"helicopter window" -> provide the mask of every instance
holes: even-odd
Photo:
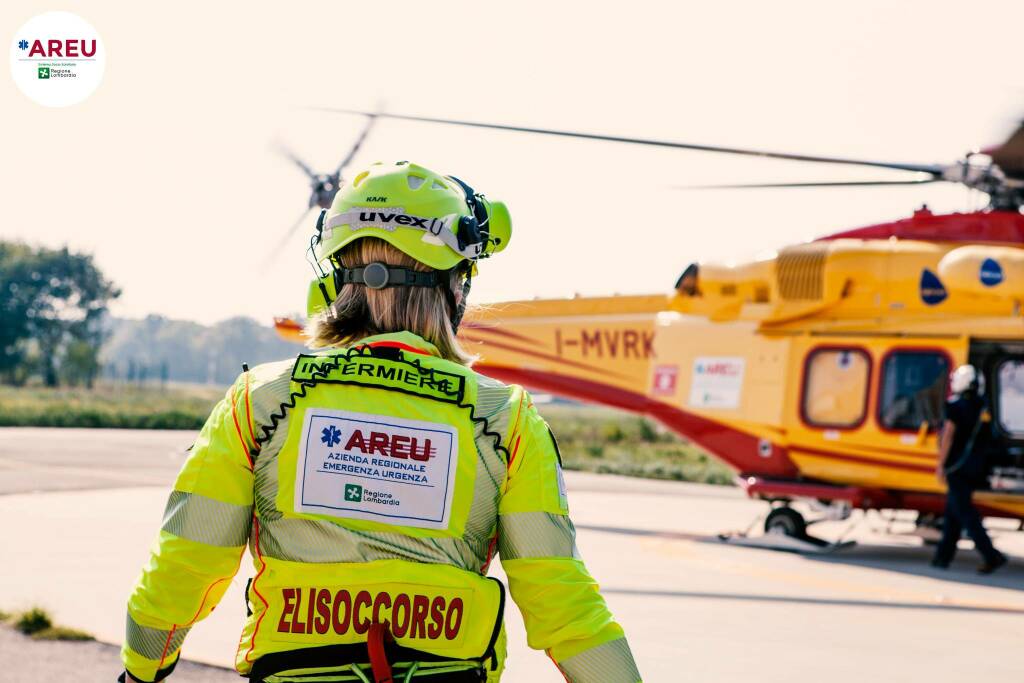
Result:
[[[883,362],[879,417],[882,427],[892,430],[918,430],[926,421],[931,428],[936,428],[942,419],[943,405],[946,394],[946,382],[950,370],[948,357],[939,351],[894,351]]]
[[[829,428],[852,428],[860,425],[865,417],[871,361],[869,355],[863,349],[849,348],[827,348],[813,351],[806,361],[802,407],[804,421],[811,426]]]
[[[1012,436],[1019,438],[1024,437],[1024,361],[1018,360],[1008,360],[1000,364],[997,371],[998,413],[998,422],[1002,430]]]

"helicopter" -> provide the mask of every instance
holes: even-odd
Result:
[[[310,194],[307,201],[307,206],[267,257],[267,264],[281,253],[282,248],[301,226],[307,223],[309,212],[315,208],[325,210],[329,209],[337,192],[343,181],[342,174],[358,153],[373,127],[377,116],[373,114],[367,114],[364,126],[354,142],[335,170],[329,173],[317,173],[293,151],[282,143],[278,143],[275,147],[278,154],[294,164],[306,177],[310,185]]]
[[[975,364],[984,380],[990,416],[987,444],[987,486],[974,496],[983,515],[1018,520],[1024,530],[1024,316],[1024,124],[1004,142],[946,164],[901,163],[796,154],[377,112],[378,117],[532,134],[869,168],[905,175],[856,181],[690,186],[686,189],[764,189],[957,183],[989,195],[988,207],[967,213],[934,214],[925,206],[898,220],[829,234],[806,243],[784,246],[768,257],[735,265],[691,263],[681,271],[671,294],[534,300],[492,304],[467,316],[459,336],[480,358],[474,367],[484,374],[568,398],[607,405],[650,417],[731,465],[747,495],[770,503],[762,522],[767,537],[786,539],[785,549],[813,551],[835,547],[808,532],[816,521],[848,519],[853,510],[915,511],[918,535],[933,536],[945,507],[944,487],[936,480],[937,436],[951,371],[963,363]],[[300,340],[300,323],[276,319],[281,336]],[[809,506],[818,517],[810,520],[796,505]]]

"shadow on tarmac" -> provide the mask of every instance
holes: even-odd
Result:
[[[981,586],[1024,591],[1024,569],[1011,555],[1011,562],[993,575],[978,575],[974,569],[981,561],[972,548],[960,548],[955,561],[948,570],[935,569],[929,565],[933,549],[923,546],[858,544],[829,554],[801,554],[786,550],[760,549],[769,552],[785,552],[796,554],[808,561],[854,566],[913,575],[944,581]],[[578,524],[576,529],[623,535],[687,541],[726,546],[716,535],[596,525]],[[906,606],[921,607],[943,607],[939,605],[920,605],[913,603]],[[888,606],[901,606],[895,603],[884,602],[878,604]],[[1008,610],[1023,614],[1024,610]],[[853,601],[860,605],[871,604]]]
[[[1024,608],[991,605],[951,604],[927,602],[908,602],[807,597],[803,596],[768,595],[738,593],[675,591],[626,589],[602,586],[601,593],[631,595],[669,598],[727,600],[773,603],[800,604],[847,607],[928,610],[977,613],[1024,615]]]
[[[933,551],[931,547],[915,546],[858,545],[831,555],[804,555],[804,559],[833,564],[849,565],[887,571],[891,571],[945,581],[982,586],[1024,591],[1024,568],[1011,557],[1010,563],[992,575],[978,575],[975,570],[982,560],[972,548],[960,548],[953,564],[946,571],[929,566]]]

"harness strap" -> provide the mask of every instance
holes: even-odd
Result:
[[[256,660],[249,675],[250,680],[255,683],[264,681],[268,677],[296,669],[321,668],[366,664],[368,645],[360,642],[356,643],[327,645],[268,653]],[[452,660],[446,657],[404,647],[394,642],[389,638],[382,643],[388,661],[401,662],[446,663],[465,665],[465,660]]]
[[[367,648],[375,683],[394,683],[390,664],[385,649],[385,641],[393,643],[393,637],[389,630],[387,622],[383,623],[374,622],[370,626],[368,633]]]

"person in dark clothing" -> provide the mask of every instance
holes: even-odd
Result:
[[[972,494],[984,476],[984,462],[982,450],[979,446],[979,435],[985,426],[987,415],[976,369],[970,365],[962,365],[951,376],[951,390],[954,396],[946,405],[945,416],[939,439],[939,465],[937,472],[939,479],[948,485],[942,536],[931,565],[938,568],[946,569],[955,555],[961,532],[965,530],[975,545],[975,549],[982,555],[983,563],[978,569],[978,573],[989,574],[1007,563],[1007,558],[994,547],[972,502]]]

